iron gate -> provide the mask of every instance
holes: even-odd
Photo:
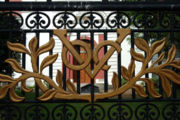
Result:
[[[89,120],[179,120],[180,104],[180,96],[179,91],[180,77],[179,73],[180,63],[178,58],[180,53],[179,45],[180,19],[180,2],[162,1],[147,1],[142,0],[122,1],[111,0],[93,1],[69,1],[71,2],[61,1],[46,0],[39,2],[29,2],[5,0],[0,2],[1,18],[1,42],[1,52],[8,47],[11,51],[6,51],[2,57],[9,54],[9,58],[3,62],[8,69],[2,68],[4,73],[0,74],[1,87],[0,90],[0,119],[5,120]],[[85,84],[82,83],[82,79],[88,79],[81,75],[85,75],[91,80]],[[4,39],[7,39],[7,47],[3,45]],[[17,61],[15,56],[19,56]],[[84,89],[89,93],[84,93]],[[30,84],[35,84],[29,87]],[[7,62],[10,66],[6,65]]]

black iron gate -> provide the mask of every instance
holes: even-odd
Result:
[[[180,120],[180,96],[179,91],[180,77],[179,72],[180,64],[179,60],[180,56],[179,40],[180,26],[180,2],[173,2],[165,0],[161,0],[147,1],[143,0],[121,1],[112,0],[92,1],[60,1],[46,0],[39,2],[29,2],[5,0],[0,2],[1,18],[0,27],[1,51],[4,51],[1,55],[4,59],[7,54],[9,58],[13,57],[18,59],[19,63],[14,59],[8,59],[1,63],[2,67],[0,78],[1,83],[0,94],[0,119],[3,120],[98,120]],[[84,78],[81,74],[87,74],[91,82],[82,83]],[[11,50],[10,52],[4,44],[8,40],[7,46]],[[83,61],[81,56],[86,57]],[[100,75],[99,70],[103,70]],[[10,63],[9,67],[6,63]]]

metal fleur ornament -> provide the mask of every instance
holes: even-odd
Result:
[[[36,83],[43,92],[42,96],[37,98],[42,101],[46,101],[52,99],[63,99],[70,100],[74,99],[79,100],[87,100],[91,103],[91,94],[81,94],[77,93],[76,89],[73,83],[68,79],[66,80],[66,84],[69,91],[65,91],[62,86],[63,84],[63,74],[59,69],[57,72],[56,79],[56,83],[48,76],[44,75],[42,71],[48,66],[52,64],[57,60],[58,54],[50,55],[44,58],[40,64],[40,69],[38,70],[37,60],[38,62],[38,56],[42,54],[50,51],[54,48],[55,42],[53,38],[50,39],[49,42],[43,45],[38,48],[38,40],[35,36],[29,43],[29,50],[23,45],[19,43],[6,42],[9,49],[15,52],[25,53],[30,56],[32,65],[33,71],[29,71],[24,69],[15,59],[7,59],[5,62],[11,65],[11,66],[14,71],[23,74],[18,78],[14,78],[10,76],[6,75],[0,74],[0,82],[8,83],[0,88],[0,99],[4,98],[9,92],[10,99],[15,102],[19,102],[24,100],[25,98],[20,96],[16,94],[15,89],[16,85],[21,81],[21,87],[23,91],[28,92],[32,92],[32,89],[28,88],[25,83],[28,78],[33,78]],[[146,53],[146,57],[142,54],[138,53],[133,49],[129,50],[133,59],[131,61],[127,69],[123,65],[121,68],[123,78],[127,81],[125,84],[119,87],[119,81],[117,73],[114,73],[112,80],[113,90],[108,92],[103,93],[94,95],[94,101],[101,99],[112,97],[123,93],[129,89],[134,89],[139,95],[143,97],[147,97],[144,87],[135,83],[139,81],[143,81],[146,83],[149,93],[152,97],[157,98],[162,96],[155,89],[154,85],[154,81],[149,78],[143,78],[142,76],[146,74],[151,73],[158,75],[161,79],[162,86],[163,90],[168,97],[170,97],[172,93],[172,89],[170,83],[170,81],[180,85],[180,75],[172,70],[167,68],[167,66],[170,66],[180,70],[180,61],[174,60],[176,53],[176,49],[173,44],[171,48],[168,53],[166,61],[161,64],[157,64],[164,60],[165,56],[165,52],[162,52],[158,58],[149,67],[148,65],[152,60],[153,56],[158,53],[162,50],[165,44],[165,38],[152,44],[152,47],[149,47],[148,43],[144,39],[136,38],[135,41],[135,45],[140,49]],[[71,42],[66,39],[67,30],[54,30],[54,35],[56,35],[61,41],[63,43],[62,58],[63,63],[69,68],[73,70],[80,70],[84,69],[90,78],[94,78],[100,70],[107,70],[111,67],[105,64],[116,50],[119,54],[121,50],[120,45],[126,36],[130,34],[130,29],[118,29],[117,32],[119,36],[115,42],[107,40],[102,42],[96,46],[95,51],[92,51],[88,44],[82,41],[76,40]],[[74,47],[77,45],[83,47],[86,51],[88,58],[84,61]],[[98,53],[101,48],[108,45],[112,47],[105,53],[105,54],[101,60],[98,59]],[[67,59],[67,51],[70,51],[73,56],[79,64],[77,65],[70,64]],[[142,62],[142,66],[140,71],[134,76],[135,68],[135,61]],[[93,59],[95,66],[92,71],[88,66]],[[46,81],[52,89],[46,87],[41,81]]]

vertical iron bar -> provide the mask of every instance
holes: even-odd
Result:
[[[63,66],[63,89],[66,90],[66,67],[64,63]]]
[[[102,0],[103,3],[107,3],[109,1],[107,0]]]
[[[35,85],[35,98],[36,100],[39,96],[39,87],[36,83]],[[38,45],[37,45],[39,48],[39,42],[40,44],[39,40],[40,38],[39,34],[41,33],[37,32],[36,31],[36,36],[38,41]],[[37,63],[38,73],[39,71],[39,56],[37,59]]]
[[[48,3],[53,1],[51,0],[47,0]]]
[[[108,92],[108,72],[104,70],[104,92]],[[104,32],[104,41],[108,40],[107,39],[107,32]],[[107,46],[104,46],[104,54],[106,54],[107,50]],[[107,61],[106,64],[107,66]]]
[[[119,53],[117,57],[119,57],[117,59],[118,73],[119,84],[118,87],[121,87],[122,83],[121,72],[121,63],[122,65],[121,60],[121,53]],[[122,99],[122,95],[120,95],[122,94],[118,95],[118,99]],[[119,37],[119,36],[120,35],[116,36]]]
[[[25,69],[26,64],[26,54],[24,53],[22,53],[22,66],[25,70],[26,68]],[[26,33],[23,32],[22,41],[22,43],[25,47],[26,45]],[[25,95],[25,93],[22,89],[21,92],[24,97]]]
[[[159,86],[158,84],[159,89],[159,93],[163,96],[162,92],[163,94],[162,88],[161,79],[158,75],[159,84],[158,82]],[[160,40],[161,38],[161,33],[159,32],[158,31],[158,35],[157,39]],[[159,65],[163,63],[161,62],[159,63],[157,64]],[[158,58],[160,54],[161,53],[158,53]]]
[[[12,29],[12,23],[13,25],[12,21],[13,17],[12,19],[13,15],[12,17],[12,11],[10,11],[10,17],[7,22],[9,22],[8,25],[8,29]],[[12,74],[13,70],[11,68],[9,64],[9,68],[8,71],[7,71],[10,76],[12,76]],[[11,41],[12,37],[12,31],[9,31],[8,41]],[[12,56],[12,52],[10,50],[9,52],[8,55],[9,53],[9,58],[13,57]]]
[[[134,43],[135,45],[134,40],[134,33],[135,32],[131,31],[131,48],[134,49]],[[136,90],[132,89],[132,98],[135,99],[136,97],[135,91]],[[135,71],[133,75],[135,75],[135,72],[137,71]],[[131,59],[133,59],[132,57]]]
[[[9,2],[9,0],[5,0],[5,2]]]
[[[77,92],[80,93],[81,92],[80,87],[80,70],[74,72],[77,72],[77,79],[76,77],[77,81]],[[80,40],[80,32],[78,32],[77,35],[77,39]],[[78,52],[80,55],[80,47],[78,47]]]
[[[176,96],[176,92],[177,88],[176,90],[177,85],[176,84],[172,82],[172,94],[173,98],[174,98],[178,97]],[[172,30],[170,33],[170,38],[171,44],[174,44],[174,32]],[[171,67],[171,69],[175,70],[175,69]]]
[[[53,76],[53,65],[52,63],[49,67],[49,76],[52,80]],[[53,32],[49,32],[49,41],[53,36]],[[49,55],[52,55],[53,54],[53,50],[52,49],[49,51]],[[53,87],[49,85],[49,88],[51,88]]]
[[[144,38],[147,43],[149,38],[148,36],[148,33],[146,32],[144,32]],[[149,99],[149,94],[147,84],[145,86],[147,96],[148,94],[147,99]],[[145,74],[145,78],[149,78],[149,74],[147,74],[149,73]],[[145,54],[145,58],[147,56],[146,52]],[[148,68],[148,65],[145,67]],[[146,26],[145,27],[146,29]]]
[[[91,79],[91,100],[93,104],[94,101],[94,79]],[[91,31],[90,34],[91,43],[90,41],[91,44],[91,48],[93,51],[94,47],[94,32]],[[91,61],[91,70],[95,69],[94,68],[94,63],[92,59]]]

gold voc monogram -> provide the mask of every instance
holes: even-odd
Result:
[[[125,30],[120,29],[117,31],[120,35],[116,41],[115,42],[111,41],[104,41],[102,42],[96,47],[94,53],[91,49],[88,45],[88,44],[84,42],[79,40],[75,40],[72,42],[67,41],[66,36],[66,30],[61,31],[59,30],[54,30],[54,34],[58,36],[64,45],[65,46],[62,51],[62,59],[65,65],[69,68],[75,70],[80,70],[85,69],[85,70],[89,76],[89,77],[94,78],[101,69],[106,70],[107,70],[111,67],[105,64],[107,61],[112,55],[115,51],[116,50],[119,54],[121,50],[120,45],[122,41],[123,41],[126,36],[130,34],[130,30],[128,29],[123,29]],[[88,56],[85,62],[83,59],[82,61],[81,57],[74,47],[72,46],[77,45],[78,45],[82,47],[86,50]],[[98,53],[101,48],[108,45],[111,46],[112,46],[103,57],[99,62],[98,56]],[[66,56],[68,50],[72,53],[73,57],[77,60],[77,62],[82,65],[73,65],[69,63]],[[93,59],[96,65],[92,73],[92,71],[88,66],[90,63],[92,59]]]
[[[162,62],[165,58],[165,52],[162,52],[161,51],[165,44],[165,38],[153,43],[150,48],[148,44],[144,39],[136,38],[135,41],[135,45],[141,50],[145,52],[146,56],[140,53],[138,53],[133,49],[130,50],[130,52],[132,59],[128,67],[121,66],[121,72],[122,76],[127,82],[123,85],[119,87],[119,83],[121,76],[114,72],[112,80],[113,90],[107,92],[94,95],[93,99],[91,98],[91,94],[81,94],[77,93],[76,88],[72,82],[68,78],[66,81],[66,85],[69,90],[65,91],[63,88],[63,73],[58,69],[55,83],[50,77],[43,74],[43,69],[52,64],[57,60],[58,54],[50,55],[44,58],[40,64],[40,68],[38,70],[38,65],[37,63],[39,55],[50,51],[54,48],[55,42],[53,38],[50,39],[49,42],[39,47],[38,46],[38,40],[35,36],[29,43],[29,50],[23,44],[7,42],[7,45],[10,50],[26,54],[30,56],[33,70],[31,71],[26,70],[14,59],[9,58],[5,62],[11,65],[11,66],[15,72],[22,73],[18,78],[14,78],[8,75],[0,74],[0,82],[7,83],[3,85],[0,89],[0,99],[4,98],[9,92],[10,99],[15,102],[23,101],[26,97],[17,95],[15,91],[15,88],[18,83],[21,83],[21,87],[23,91],[28,92],[34,91],[26,86],[26,80],[29,78],[34,78],[34,80],[42,91],[43,95],[37,98],[42,101],[46,101],[52,99],[59,99],[72,100],[74,99],[79,100],[83,100],[94,101],[119,95],[123,93],[129,89],[134,89],[140,97],[147,97],[146,92],[143,85],[135,84],[139,81],[142,81],[146,84],[148,93],[153,97],[158,99],[162,95],[156,91],[153,80],[149,78],[143,78],[144,74],[152,73],[158,75],[161,79],[162,88],[166,95],[170,97],[172,93],[172,89],[169,80],[177,84],[180,84],[180,75],[172,70],[168,66],[178,69],[180,69],[180,61],[174,60],[176,53],[176,49],[173,44],[164,63]],[[80,70],[84,69],[91,78],[94,78],[100,70],[108,70],[111,66],[106,65],[107,61],[116,50],[119,54],[121,50],[120,45],[126,36],[130,34],[130,29],[118,29],[117,32],[119,35],[115,42],[107,40],[102,42],[96,46],[95,50],[91,50],[87,43],[79,40],[75,40],[71,42],[67,41],[66,36],[67,33],[66,30],[54,30],[54,35],[58,36],[62,42],[64,46],[62,52],[62,60],[67,67],[74,70]],[[82,47],[86,50],[88,58],[84,61],[74,47],[77,45]],[[98,59],[98,53],[101,48],[107,45],[111,47],[105,54],[101,60]],[[67,51],[70,51],[79,64],[77,65],[70,64],[67,59]],[[140,71],[134,76],[135,69],[135,61],[143,62]],[[160,51],[161,53],[157,59],[151,65],[147,65],[152,61],[152,57]],[[95,66],[92,71],[88,66],[91,60],[94,60]],[[46,86],[42,81],[45,81],[51,88],[51,89]]]

